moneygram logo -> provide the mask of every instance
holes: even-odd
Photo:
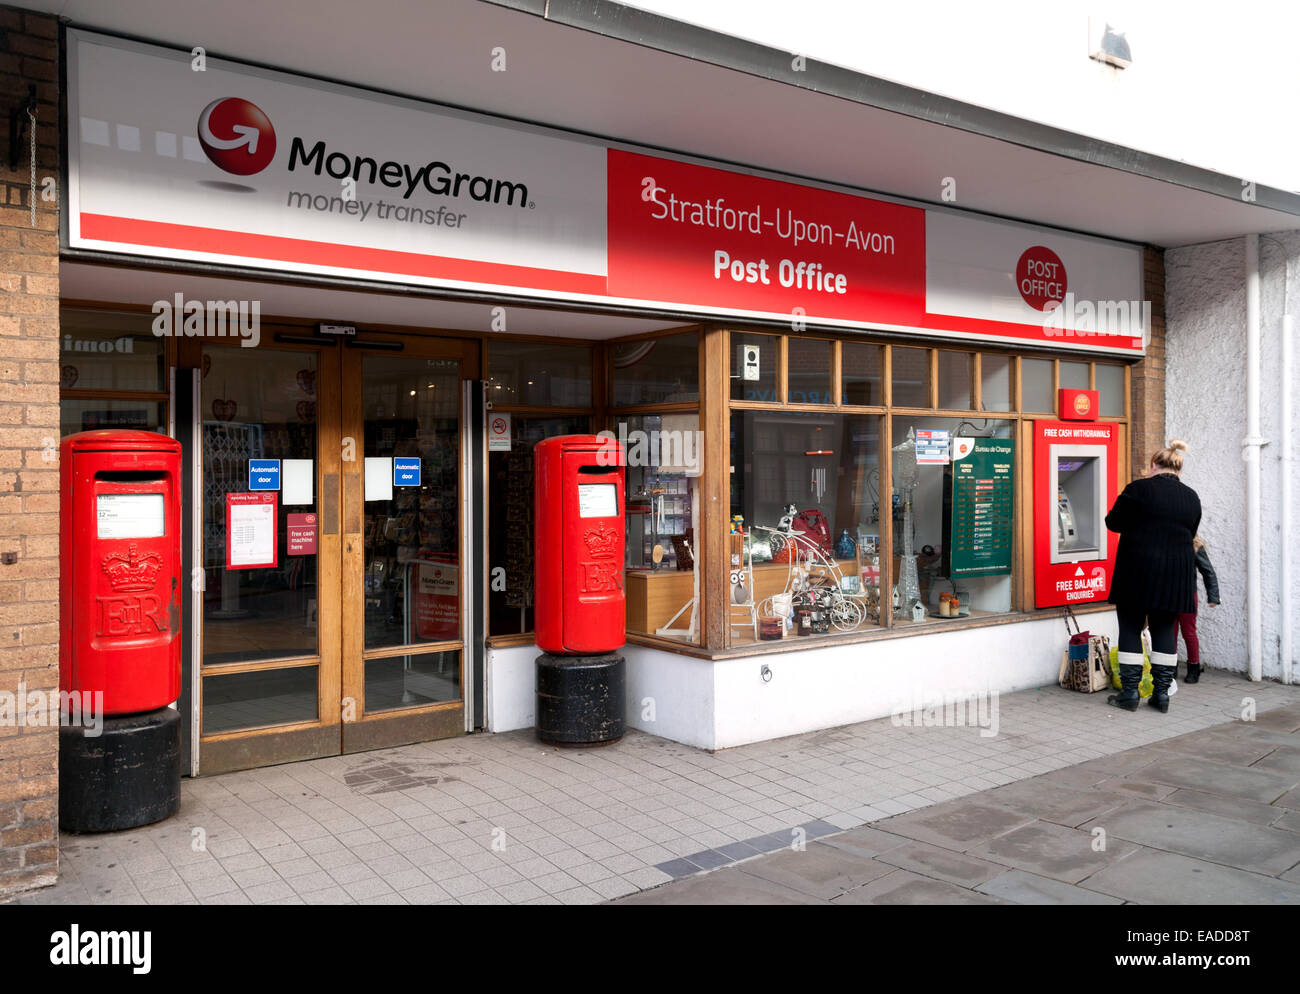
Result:
[[[237,97],[217,99],[205,107],[198,120],[197,130],[200,144],[208,158],[223,171],[246,177],[260,172],[272,161],[276,148],[276,137],[274,129],[267,115],[253,103]]]

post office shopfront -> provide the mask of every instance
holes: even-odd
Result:
[[[186,447],[186,547],[192,579],[183,698],[191,773],[206,773],[533,723],[532,563],[548,553],[532,536],[532,447],[544,437],[607,430],[627,446],[628,721],[636,728],[700,747],[717,748],[875,717],[956,694],[1040,685],[1054,678],[1063,635],[1059,611],[1035,608],[1030,475],[1032,423],[1057,418],[1059,389],[1096,390],[1096,418],[1116,426],[1119,480],[1128,480],[1133,373],[1152,323],[1140,246],[692,161],[224,61],[191,73],[189,51],[67,30],[68,156],[61,403],[63,433],[120,425],[173,433]],[[954,461],[987,455],[992,489],[961,495]],[[824,611],[797,596],[812,574],[836,589]]]

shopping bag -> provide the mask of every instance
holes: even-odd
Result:
[[[1153,691],[1153,686],[1149,656],[1144,652],[1143,674],[1139,686],[1139,693],[1142,698],[1150,697]],[[1110,654],[1110,667],[1112,675],[1112,687],[1117,690],[1121,689],[1121,683],[1119,673],[1118,649],[1111,649]]]

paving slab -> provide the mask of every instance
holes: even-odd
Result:
[[[1237,737],[1243,739],[1276,745],[1294,746],[1296,742],[1296,734],[1287,732],[1271,727],[1262,727],[1253,722],[1243,722],[1237,721],[1227,725],[1214,727],[1206,730],[1205,734],[1223,735]]]
[[[1300,840],[1292,833],[1228,818],[1204,811],[1170,805],[1143,804],[1109,814],[1088,824],[1085,828],[1103,827],[1111,841],[1120,839],[1146,846],[1270,875],[1280,874],[1300,862]]]
[[[785,850],[760,859],[753,860],[739,867],[745,872],[779,886],[822,900],[828,900],[893,871],[893,867],[845,850],[814,842],[801,851]]]
[[[1118,793],[1126,793],[1139,797],[1154,800],[1161,800],[1180,788],[1171,785],[1152,783],[1140,780],[1129,780],[1117,778],[1103,781],[1097,784],[1094,789]]]
[[[1285,794],[1273,801],[1273,805],[1295,811],[1300,811],[1300,787],[1289,791]]]
[[[1137,903],[1171,905],[1227,904],[1300,905],[1300,884],[1173,853],[1144,849],[1121,863],[1105,868],[1082,882],[1081,887]]]
[[[741,904],[792,905],[826,904],[823,900],[745,873],[737,867],[728,867],[708,874],[686,878],[667,885],[630,895],[611,902],[617,905],[735,905]]]
[[[1148,780],[1235,797],[1239,797],[1267,804],[1273,802],[1296,786],[1297,776],[1250,768],[1224,765],[1200,759],[1182,758],[1157,762],[1144,769],[1142,776]]]
[[[1300,729],[1300,710],[1293,705],[1274,708],[1270,708],[1257,714],[1254,724],[1258,727],[1284,732],[1295,732]]]
[[[1104,867],[1134,852],[1137,847],[1125,841],[1108,840],[1105,851],[1094,851],[1094,836],[1089,832],[1043,822],[1036,822],[1000,836],[970,851],[972,855],[1072,884],[1077,883]]]
[[[963,905],[1004,904],[1008,902],[904,869],[898,869],[885,876],[836,898],[831,903],[837,905]]]
[[[1243,735],[1217,734],[1211,730],[1177,737],[1153,743],[1148,748],[1158,753],[1171,753],[1178,756],[1209,758],[1216,762],[1229,765],[1249,766],[1266,756],[1276,748],[1276,744],[1255,739]]]
[[[1081,789],[1062,786],[1046,778],[1051,774],[1017,782],[988,791],[982,795],[983,799],[1009,809],[1069,827],[1075,827],[1122,805],[1133,799],[1116,793],[1101,790],[1096,787]]]
[[[1294,746],[1279,746],[1253,764],[1253,768],[1269,770],[1291,775],[1300,778],[1300,745]]]
[[[978,885],[1007,871],[1006,865],[991,862],[922,842],[909,842],[885,852],[876,857],[876,861],[969,888],[974,888]]]
[[[890,833],[960,851],[970,849],[992,838],[1034,822],[1034,817],[1008,808],[976,800],[963,799],[948,802],[889,818],[877,823],[875,827]]]
[[[867,858],[873,857],[911,841],[905,837],[867,826],[859,827],[818,840],[822,844],[855,852]]]
[[[1187,788],[1180,788],[1163,798],[1164,803],[1203,810],[1223,817],[1265,826],[1273,824],[1285,809],[1239,798],[1232,798]]]
[[[1118,897],[1086,890],[1081,887],[1013,868],[975,887],[976,891],[1010,902],[1023,905],[1120,905],[1125,902]]]

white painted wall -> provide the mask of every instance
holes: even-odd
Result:
[[[1166,251],[1167,430],[1171,437],[1183,437],[1191,446],[1182,478],[1200,495],[1204,514],[1201,530],[1220,581],[1223,603],[1217,610],[1202,606],[1198,619],[1203,661],[1210,666],[1246,672],[1245,465],[1241,458],[1241,441],[1245,434],[1245,241],[1241,238]],[[1279,399],[1284,388],[1295,396],[1296,383],[1282,384],[1279,363],[1281,319],[1285,310],[1300,319],[1300,230],[1261,238],[1261,434],[1270,441],[1261,452],[1263,643],[1263,677],[1280,680],[1279,628],[1283,609],[1291,613],[1296,630],[1300,630],[1300,577],[1294,577],[1284,606],[1280,590],[1280,494]],[[1300,494],[1300,475],[1293,463],[1293,485]],[[1284,269],[1290,277],[1284,302]]]
[[[713,661],[637,646],[626,646],[628,727],[700,748],[715,750],[874,719],[979,693],[1005,693],[1055,683],[1066,638],[1064,621],[1056,617],[980,628]],[[534,725],[534,646],[489,652],[488,730],[498,732]],[[1080,616],[1082,624],[1094,633],[1118,638],[1114,614],[1107,612]],[[771,681],[761,678],[764,664],[771,670]]]

